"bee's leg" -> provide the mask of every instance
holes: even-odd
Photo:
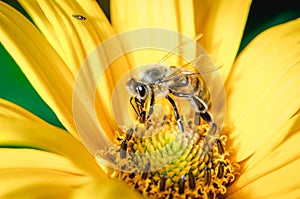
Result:
[[[178,125],[178,128],[183,132],[184,132],[184,128],[181,120],[180,115],[178,111],[177,107],[173,99],[168,95],[167,94],[166,98],[170,103],[172,106],[174,111],[174,115]]]
[[[176,92],[170,91],[172,94],[178,97],[187,98],[194,99],[192,100],[196,103],[195,104],[197,111],[195,114],[194,122],[195,126],[199,126],[200,124],[200,117],[202,117],[201,115],[201,111],[202,107],[204,107],[206,111],[207,107],[208,108],[207,106],[203,106],[201,104],[203,103],[199,102],[201,103],[199,106],[198,98],[197,98],[194,96],[190,94]]]
[[[192,96],[192,98],[195,103],[196,107],[199,112],[198,114],[199,114],[204,121],[210,125],[210,128],[209,135],[216,136],[217,130],[218,130],[218,126],[217,125],[208,111],[208,105],[202,100],[198,97],[194,96]]]
[[[210,151],[215,144],[217,144],[218,150],[221,154],[225,153],[219,138],[219,128],[208,111],[208,105],[201,99],[197,96],[196,96],[189,94],[172,92],[175,96],[179,97],[183,97],[192,99],[194,101],[194,105],[197,110],[195,114],[195,125],[199,123],[200,126],[200,116],[210,127],[205,138],[205,147],[203,153],[199,156],[201,157],[205,156],[206,153]]]
[[[148,121],[150,117],[153,113],[153,107],[155,103],[155,101],[154,92],[151,92],[151,96],[150,103],[149,111],[148,114],[147,119]]]
[[[133,101],[134,97],[130,97],[130,103],[131,105],[138,117],[140,117],[140,115],[136,109],[132,101]]]
[[[195,126],[199,126],[200,124],[201,116],[200,112],[196,112],[195,115],[194,122]]]
[[[143,111],[141,107],[143,107],[145,102],[143,101],[141,101],[133,97],[130,97],[130,103],[135,112],[138,117],[139,122],[144,123],[145,123],[146,114],[145,111]],[[133,99],[134,99],[136,104],[137,104],[137,108],[135,107],[133,103]]]
[[[217,125],[214,121],[209,112],[208,111],[208,105],[201,99],[197,96],[196,96],[189,94],[172,92],[175,96],[180,97],[191,98],[194,102],[195,107],[197,110],[197,112],[195,114],[195,122],[198,122],[198,120],[200,125],[200,116],[204,121],[210,125],[210,128],[208,134],[207,132],[206,140],[206,144],[208,149],[211,149],[218,139],[219,129]]]
[[[149,122],[150,118],[153,113],[153,107],[155,103],[154,93],[152,91],[151,95],[150,104],[148,112],[146,122],[145,120],[146,124],[146,129],[148,130],[151,126],[151,122],[149,125]],[[145,116],[146,118],[146,115]]]
[[[133,103],[133,99],[136,99],[134,97],[130,97],[130,103],[133,109],[138,117],[139,121],[141,121],[143,117],[143,116],[140,112],[138,108],[137,110]]]

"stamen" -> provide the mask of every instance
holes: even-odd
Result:
[[[167,178],[166,179],[166,174],[164,173],[161,177],[159,188],[159,190],[162,191],[160,192],[165,191],[166,182]]]
[[[150,163],[149,161],[146,165],[145,171],[142,175],[142,179],[144,179],[144,181],[147,177],[150,167]]]
[[[224,162],[220,162],[220,163],[218,167],[218,172],[217,176],[220,180],[222,178],[224,174],[224,170],[225,164]]]
[[[121,167],[124,171],[110,169],[108,173],[111,177],[121,179],[132,188],[137,190],[142,194],[151,198],[210,198],[212,199],[219,198],[227,192],[227,187],[233,183],[238,173],[239,165],[230,159],[230,154],[226,149],[227,136],[222,134],[219,130],[216,125],[211,124],[211,126],[204,121],[200,121],[199,125],[195,125],[194,118],[188,121],[182,120],[185,129],[184,133],[178,126],[176,117],[168,115],[164,119],[164,126],[159,122],[152,122],[151,125],[141,124],[133,128],[124,129],[124,133],[116,132],[116,137],[115,142],[119,149],[117,150],[110,149],[102,152],[102,156],[109,158],[113,162],[121,162]],[[147,158],[135,157],[136,154],[148,154],[159,151],[151,162]],[[152,135],[144,138],[140,135]],[[157,165],[164,165],[158,168]]]
[[[211,169],[206,166],[204,172],[204,178],[205,182],[203,183],[207,186],[210,185],[211,179]]]
[[[132,136],[134,131],[133,132],[133,128],[131,128],[127,131],[126,136],[126,140],[129,141],[130,140]]]
[[[120,156],[123,160],[124,159],[126,158],[127,144],[127,140],[124,140],[123,142],[122,140],[120,152]]]
[[[224,154],[224,149],[220,140],[218,138],[216,142],[218,148],[218,152],[221,154]]]
[[[189,184],[189,188],[192,190],[194,190],[196,185],[196,181],[195,183],[196,180],[192,172],[190,171],[188,174]]]
[[[182,175],[181,178],[180,178],[178,183],[179,187],[179,194],[183,194],[184,193],[185,185],[185,175]]]

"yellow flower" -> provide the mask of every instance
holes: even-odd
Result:
[[[252,41],[236,59],[236,57],[251,1],[238,1],[230,3],[223,1],[174,2],[140,1],[111,1],[112,26],[94,1],[46,1],[42,0],[34,1],[19,0],[21,4],[32,18],[37,28],[20,14],[4,3],[0,1],[0,28],[1,42],[14,58],[41,97],[53,110],[66,129],[60,129],[45,122],[23,109],[5,100],[0,99],[0,167],[1,181],[0,194],[1,198],[137,198],[142,196],[130,190],[125,184],[116,179],[109,179],[80,141],[72,113],[72,96],[76,75],[82,63],[90,52],[100,43],[116,33],[137,28],[146,27],[166,28],[181,32],[192,37],[198,33],[204,33],[201,43],[213,58],[217,65],[222,65],[219,71],[225,83],[227,98],[227,111],[225,128],[228,132],[227,137],[226,150],[231,151],[231,160],[239,163],[241,167],[239,171],[240,175],[228,188],[222,197],[235,198],[295,198],[299,196],[299,175],[297,170],[300,166],[298,136],[300,121],[299,109],[300,77],[300,19],[295,20],[272,28],[264,32]],[[115,81],[133,66],[126,58],[121,58],[114,64],[121,67],[106,71],[106,79],[101,82],[101,95],[97,95],[96,106],[103,131],[97,132],[105,139],[113,139],[117,128],[108,106]],[[133,53],[136,63],[143,63],[147,57],[139,57]],[[121,45],[113,47],[121,49]]]

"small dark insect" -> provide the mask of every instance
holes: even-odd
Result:
[[[76,14],[72,14],[72,17],[78,20],[84,21],[85,19],[86,21],[86,17],[82,15]]]
[[[189,182],[189,186],[191,190],[194,190],[196,185],[196,181],[195,183],[196,180],[192,172],[189,172],[188,175]]]
[[[185,175],[182,175],[178,182],[179,188],[179,194],[184,194],[185,186],[185,182],[186,178],[185,180]]]
[[[166,182],[167,178],[166,179],[166,174],[164,174],[166,173],[162,174],[160,184],[160,191],[164,191],[165,189]]]

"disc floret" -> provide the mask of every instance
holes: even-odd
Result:
[[[217,139],[210,141],[214,143],[211,148],[208,147],[207,140],[209,129],[209,125],[205,123],[195,126],[192,121],[188,121],[184,124],[187,126],[184,133],[179,129],[175,119],[172,117],[168,117],[163,125],[159,124],[152,124],[146,127],[142,125],[132,128],[133,132],[127,144],[127,157],[121,157],[121,150],[112,150],[109,152],[104,152],[104,155],[112,157],[113,161],[121,163],[121,168],[125,169],[124,171],[116,170],[111,170],[107,173],[112,177],[122,180],[131,187],[146,196],[153,198],[217,198],[227,192],[227,188],[235,179],[238,173],[239,165],[230,159],[230,153],[226,149],[227,135],[222,135]],[[131,129],[124,129],[124,132],[116,132],[116,145],[120,148],[124,140],[128,139],[128,134],[124,133]],[[139,135],[151,132],[152,136],[141,136]],[[149,156],[139,156],[136,154],[149,154]]]

